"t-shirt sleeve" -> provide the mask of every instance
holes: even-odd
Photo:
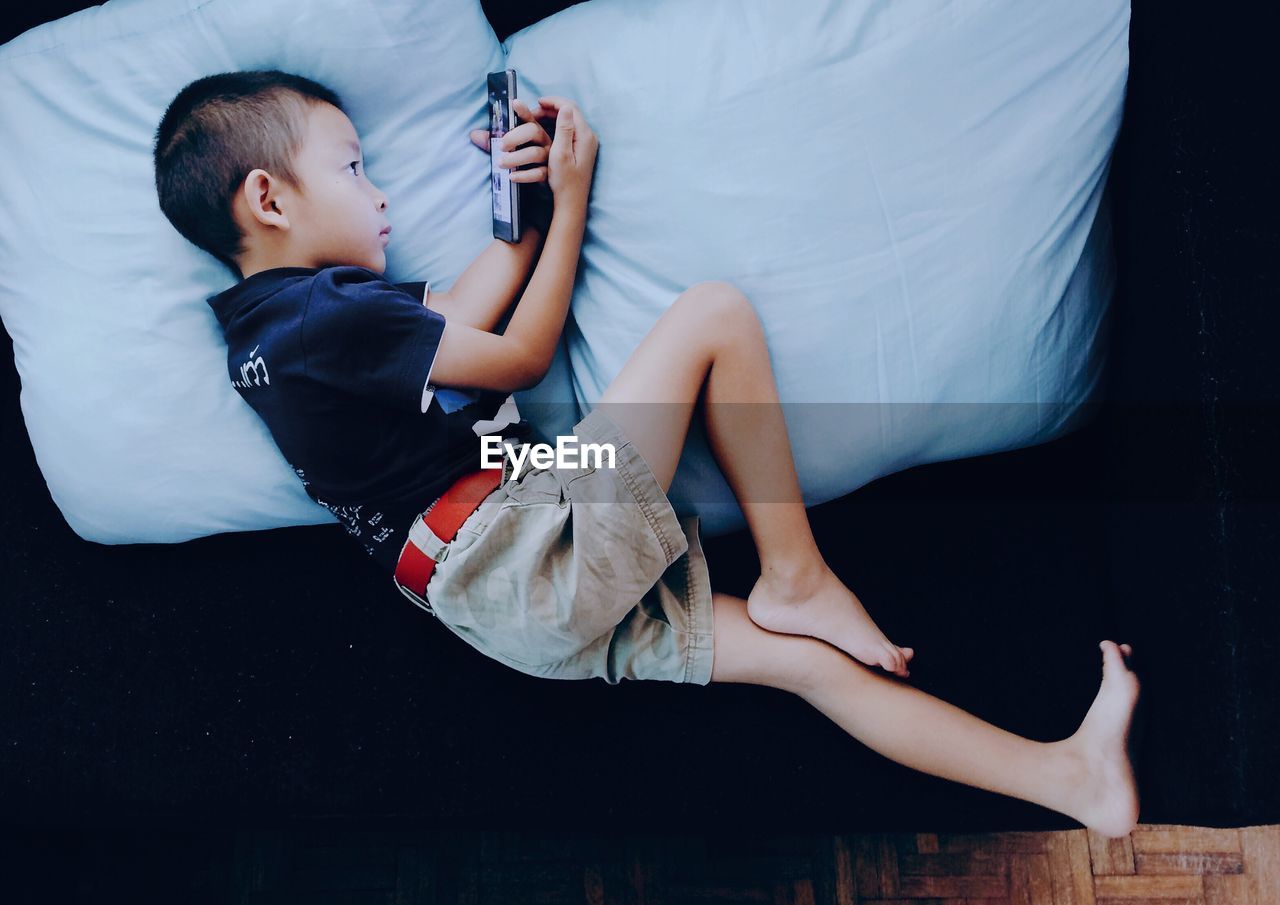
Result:
[[[337,267],[322,270],[315,278],[303,316],[301,333],[305,368],[308,378],[398,409],[422,413],[426,407],[430,375],[445,326],[445,317],[424,305],[423,300],[382,279],[373,271],[359,267]]]

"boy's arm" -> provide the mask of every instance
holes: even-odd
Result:
[[[497,238],[463,272],[447,292],[429,291],[426,306],[442,314],[449,323],[468,326],[478,330],[492,332],[511,305],[517,293],[526,280],[538,250],[541,234],[536,228],[526,227],[518,244],[513,244]]]
[[[586,216],[587,201],[585,195],[580,198],[558,200],[535,270],[503,333],[499,335],[447,319],[430,373],[433,385],[495,390],[508,393],[535,386],[548,371],[566,318],[577,268]]]

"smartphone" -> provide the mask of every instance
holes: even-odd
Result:
[[[510,179],[511,170],[498,164],[497,160],[504,152],[498,148],[498,142],[516,123],[510,104],[516,96],[516,73],[514,68],[487,74],[489,121],[493,237],[512,243],[519,243],[521,230],[519,184]]]

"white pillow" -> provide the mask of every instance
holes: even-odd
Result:
[[[1128,0],[793,2],[786,0],[591,0],[527,27],[503,42],[526,96],[565,95],[577,101],[600,140],[586,238],[567,339],[574,391],[585,409],[599,397],[641,338],[682,289],[700,280],[727,279],[748,294],[762,317],[806,500],[815,504],[846,494],[880,476],[919,464],[1043,443],[1072,429],[1095,393],[1106,355],[1106,317],[1114,286],[1109,219],[1101,201],[1128,77]],[[678,509],[699,512],[709,536],[745,524],[699,430],[693,433],[670,493]]]
[[[103,543],[180,541],[219,532],[336,521],[330,513],[310,500],[258,417],[236,393],[227,377],[226,345],[206,297],[234,283],[230,271],[180,236],[158,209],[150,144],[164,110],[183,85],[206,74],[230,70],[277,68],[317,80],[338,92],[362,140],[368,173],[387,194],[396,240],[388,247],[388,280],[425,279],[444,289],[492,239],[488,200],[489,158],[469,141],[468,130],[486,124],[485,73],[504,67],[500,45],[477,0],[310,0],[302,4],[277,0],[113,0],[30,30],[0,48],[0,148],[5,165],[0,181],[0,316],[13,339],[24,418],[52,497],[77,535]]]

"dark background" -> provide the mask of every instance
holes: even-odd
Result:
[[[1074,828],[1075,822],[1032,805],[923,775],[879,757],[790,694],[756,686],[544,681],[510,671],[476,653],[397,594],[336,525],[216,536],[178,545],[98,546],[75,537],[48,496],[22,421],[10,338],[0,350],[0,529],[0,812],[11,827],[198,827],[364,821],[432,826],[756,827],[772,831],[972,831]],[[1144,693],[1137,765],[1144,822],[1232,826],[1280,822],[1277,579],[1276,407],[1277,181],[1271,137],[1274,13],[1247,6],[1227,14],[1188,2],[1133,2],[1130,85],[1112,176],[1120,278],[1105,403],[1079,432],[1041,447],[909,469],[811,512],[822,549],[892,639],[915,648],[911,682],[1011,731],[1047,741],[1073,732],[1098,689],[1101,638],[1131,642]],[[749,538],[744,534],[707,541],[711,569],[724,590],[744,594],[754,576]],[[499,38],[568,4],[485,4]],[[46,3],[5,21],[3,40],[88,4]]]

